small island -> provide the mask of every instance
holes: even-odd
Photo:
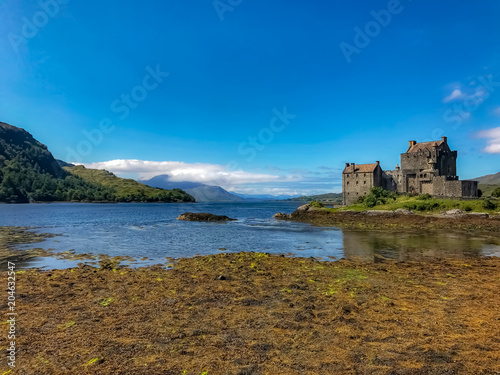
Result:
[[[177,220],[186,221],[191,221],[214,222],[220,222],[235,221],[238,219],[234,219],[227,217],[229,216],[221,215],[216,215],[209,213],[197,213],[188,212],[181,214],[177,219]]]

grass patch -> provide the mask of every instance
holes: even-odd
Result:
[[[457,200],[453,199],[445,199],[429,197],[422,195],[414,197],[402,195],[369,208],[364,204],[360,203],[345,207],[339,208],[326,208],[324,209],[333,212],[348,210],[363,211],[368,209],[379,210],[386,210],[407,209],[419,212],[428,212],[433,213],[455,209],[460,209],[466,212],[472,212],[493,213],[500,209],[500,204],[498,199]]]

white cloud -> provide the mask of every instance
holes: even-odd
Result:
[[[295,196],[328,193],[341,190],[341,170],[320,168],[319,170],[310,170],[286,169],[270,167],[266,170],[255,173],[241,170],[233,171],[227,170],[226,166],[222,165],[202,163],[187,163],[175,161],[152,161],[129,159],[119,159],[101,162],[83,164],[86,168],[99,169],[105,169],[121,177],[144,179],[148,179],[158,175],[168,174],[170,181],[183,181],[198,182],[213,185],[220,186],[229,191],[244,194],[290,195]]]
[[[443,100],[444,103],[447,103],[452,101],[461,99],[465,98],[466,95],[459,89],[457,88],[453,90],[450,95],[446,96]]]
[[[484,149],[485,152],[490,153],[500,153],[500,127],[496,127],[488,130],[478,132],[477,135],[480,138],[486,138],[487,140],[487,145]]]
[[[151,161],[131,159],[119,159],[109,161],[86,164],[82,164],[86,167],[94,169],[104,169],[119,175],[137,174],[140,179],[148,179],[158,175],[167,174],[170,181],[184,181],[206,183],[204,184],[222,186],[282,181],[293,181],[297,179],[297,176],[287,176],[267,174],[252,173],[239,170],[234,171],[228,170],[226,166],[213,164],[199,163],[187,163],[175,161]]]

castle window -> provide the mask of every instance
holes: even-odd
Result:
[[[348,180],[347,185],[349,185],[349,181]]]
[[[357,186],[359,183],[359,181],[356,181]]]
[[[366,185],[366,181],[364,181],[365,186]]]
[[[366,173],[364,173],[364,177],[366,177]]]

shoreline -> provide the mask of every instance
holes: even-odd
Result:
[[[362,263],[343,260],[335,262],[319,262],[311,259],[245,252],[176,259],[169,270],[157,267],[131,269],[109,265],[98,268],[82,265],[76,268],[50,271],[30,270],[16,273],[16,309],[23,333],[17,337],[17,347],[24,352],[18,370],[53,374],[74,373],[191,374],[307,374],[330,373],[361,374],[370,373],[391,374],[395,370],[413,374],[472,373],[489,373],[500,368],[500,326],[498,322],[500,277],[500,257],[466,260],[435,260],[428,262],[402,262],[382,260],[377,263]],[[0,272],[1,277],[6,280],[7,272]],[[6,304],[1,304],[2,313],[6,312]]]
[[[345,259],[350,261],[369,262],[376,262],[383,258],[389,261],[405,260],[426,262],[435,259],[478,259],[499,256],[498,251],[481,252],[481,247],[491,245],[496,246],[500,245],[500,236],[490,232],[466,231],[448,231],[444,234],[443,229],[432,228],[426,232],[435,236],[440,233],[450,237],[452,241],[462,237],[464,241],[473,240],[467,247],[450,253],[447,248],[443,249],[424,241],[418,247],[412,239],[408,244],[391,238],[410,238],[422,235],[422,224],[417,221],[414,227],[400,225],[396,226],[391,223],[376,221],[374,226],[360,221],[358,217],[354,220],[335,225],[343,232],[343,246],[345,246],[340,254],[301,254],[301,252],[269,252],[274,255],[283,255],[287,257],[300,258],[311,256],[318,261],[333,262]],[[101,252],[77,252],[73,250],[43,248],[38,245],[46,240],[63,235],[55,233],[43,233],[43,228],[35,227],[0,227],[0,262],[5,263],[9,261],[17,263],[19,269],[68,269],[76,267],[80,264],[96,267],[112,263],[114,268],[121,266],[133,268],[147,267],[156,265],[168,268],[172,260],[220,254],[226,248],[219,248],[211,252],[188,254],[174,257],[170,256],[160,257],[146,254],[141,257],[116,254],[111,255]],[[292,220],[311,224],[317,226],[332,226],[329,221],[317,221],[318,210],[313,209],[301,214],[297,220],[296,212],[282,220]],[[386,241],[386,246],[399,246],[405,251],[382,251],[384,247],[374,248],[366,247],[364,242],[378,241],[381,245]],[[241,252],[242,250],[235,249],[227,253]],[[450,246],[450,242],[444,242],[444,246]],[[325,213],[319,213],[321,219]],[[33,248],[28,248],[30,244],[34,244]],[[16,247],[23,244],[21,249]],[[435,239],[439,242],[441,237]],[[368,220],[373,220],[369,215]],[[249,249],[242,252],[252,251]]]
[[[331,226],[348,229],[377,230],[416,230],[433,232],[442,230],[481,234],[496,237],[500,236],[500,215],[489,215],[485,213],[468,213],[452,215],[436,214],[424,214],[407,211],[368,210],[362,211],[347,210],[341,211],[333,211],[323,208],[316,208],[307,204],[301,206],[295,211],[290,214],[278,213],[273,216],[278,220],[285,220],[308,223],[319,226]]]

